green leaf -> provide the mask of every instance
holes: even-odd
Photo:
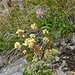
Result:
[[[41,29],[50,29],[50,27],[48,26],[45,26],[41,27]]]

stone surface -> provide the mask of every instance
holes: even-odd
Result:
[[[75,43],[75,35],[74,33],[71,39],[71,41],[74,45]]]
[[[2,56],[0,56],[0,68],[2,65],[3,61],[2,60]]]
[[[24,75],[20,72],[17,72],[13,74],[9,74],[12,75]]]
[[[73,46],[67,46],[67,48],[72,50],[75,49],[75,48],[74,44]]]
[[[52,75],[66,75],[66,73],[64,73],[61,69],[60,67],[59,69],[57,69],[55,73]]]
[[[25,66],[27,63],[26,59],[24,58],[26,57],[23,57],[17,60],[12,64],[8,64],[7,66],[2,68],[0,72],[0,75],[23,75],[23,73]],[[0,56],[0,58],[1,58],[1,57]],[[0,61],[1,61],[1,60],[0,59]]]
[[[71,71],[68,71],[67,70],[66,75],[75,75],[75,72]]]

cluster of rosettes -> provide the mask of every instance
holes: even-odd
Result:
[[[47,49],[44,54],[44,58],[48,60],[52,59],[49,57],[53,57],[52,56],[59,53],[58,50],[52,48],[51,50]]]

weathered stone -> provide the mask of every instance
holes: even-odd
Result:
[[[71,71],[69,71],[65,73],[67,74],[65,75],[75,75],[75,72]]]
[[[59,61],[59,57],[57,56],[55,56],[55,61]]]
[[[74,34],[71,39],[71,41],[74,45],[75,43],[75,34]]]
[[[27,63],[26,59],[24,58],[26,57],[23,57],[17,60],[13,63],[9,63],[8,66],[5,67],[1,69],[0,75],[23,75],[23,73],[25,66]],[[1,60],[0,59],[0,61],[1,61]]]
[[[12,75],[24,75],[20,72],[17,72],[13,74],[9,74]]]
[[[66,73],[65,73],[60,69],[59,70],[55,70],[57,71],[52,75],[66,75]]]
[[[0,68],[2,65],[3,61],[2,60],[2,56],[0,56]]]

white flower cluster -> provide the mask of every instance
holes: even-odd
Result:
[[[35,39],[33,38],[28,38],[24,41],[26,42],[22,44],[25,46],[29,46],[27,47],[32,48],[33,44],[34,46]]]

